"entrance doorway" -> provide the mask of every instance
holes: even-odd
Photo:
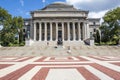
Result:
[[[63,44],[62,39],[62,31],[60,30],[58,30],[58,39],[57,43],[58,45],[62,45]]]
[[[59,30],[58,33],[58,40],[62,40],[62,31]]]

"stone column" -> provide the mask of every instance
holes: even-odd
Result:
[[[62,22],[62,39],[64,42],[64,22]]]
[[[44,25],[45,23],[45,29],[44,27],[45,31],[45,35],[44,38],[45,36],[45,41],[47,41],[47,23],[45,21]]]
[[[86,38],[86,23],[84,21],[83,26],[83,40],[87,39]]]
[[[68,41],[70,41],[70,23],[68,21],[67,25],[68,33]]]
[[[90,38],[90,33],[89,24],[87,22],[87,38]]]
[[[87,22],[86,25],[86,40],[88,37],[88,33]]]
[[[58,23],[56,21],[56,41],[58,41]]]
[[[50,41],[52,41],[52,22],[50,22]]]
[[[72,28],[73,26],[73,38],[74,42],[76,38],[75,31],[75,23],[73,21],[72,25],[73,24]]]
[[[34,23],[34,41],[36,41],[36,23]]]
[[[34,25],[32,21],[30,21],[30,39],[33,39],[34,40],[33,34],[34,36],[33,30],[34,32],[34,26],[33,28]]]
[[[41,41],[41,21],[39,24],[39,41]]]
[[[80,23],[78,21],[78,40],[81,40],[81,32],[80,27]]]

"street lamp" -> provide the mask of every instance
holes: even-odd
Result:
[[[1,26],[0,28],[0,48],[1,46]]]
[[[16,29],[18,30],[18,45],[19,43],[19,35],[20,29]]]
[[[30,31],[27,31],[27,38],[29,41],[30,37]]]

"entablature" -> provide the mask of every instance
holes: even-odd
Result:
[[[35,11],[37,12],[32,12],[31,14],[33,18],[36,17],[88,17],[88,13],[87,13],[83,11]]]

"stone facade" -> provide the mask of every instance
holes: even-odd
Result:
[[[24,24],[24,26],[27,40],[33,40],[33,42],[31,43],[38,45],[58,45],[58,41],[62,41],[62,45],[80,45],[84,43],[84,41],[90,38],[90,34],[91,36],[94,32],[94,29],[98,28],[100,25],[99,21],[101,20],[99,19],[89,19],[88,16],[89,11],[80,10],[75,8],[71,5],[64,3],[60,3],[60,2],[58,3],[54,3],[49,5],[44,8],[39,10],[33,11],[31,13],[32,18],[28,19],[24,19],[25,26]]]

